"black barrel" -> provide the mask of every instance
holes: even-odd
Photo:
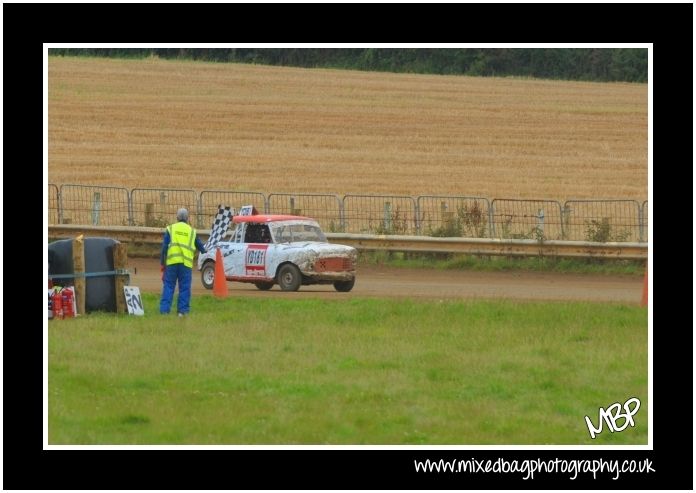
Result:
[[[115,293],[115,275],[110,275],[86,278],[86,291],[85,308],[86,312],[97,311],[116,312]],[[102,272],[109,272],[114,270],[113,257],[113,246],[120,242],[110,238],[89,237],[84,239],[85,272],[89,273]],[[49,275],[70,274],[74,273],[72,250],[72,240],[60,240],[49,244],[48,248],[49,268]],[[54,285],[65,286],[74,286],[74,278],[53,279]]]

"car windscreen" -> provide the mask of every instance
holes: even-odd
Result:
[[[304,223],[300,224],[295,223],[289,224],[281,224],[283,223],[274,225],[271,229],[274,240],[278,243],[314,241],[312,242],[325,242],[327,241],[325,236],[318,225]]]

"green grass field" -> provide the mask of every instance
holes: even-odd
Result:
[[[373,252],[360,252],[359,259],[360,265],[382,265],[392,267],[432,269],[445,270],[462,270],[491,272],[512,271],[558,272],[571,273],[617,275],[643,275],[645,271],[645,262],[640,260],[597,259],[575,258],[543,257],[539,256],[533,257],[480,256],[460,254],[409,254],[402,252],[394,252],[377,251]]]
[[[639,307],[591,303],[519,303],[500,301],[426,302],[364,299],[341,301],[281,299],[193,297],[191,315],[184,319],[157,315],[157,296],[145,294],[145,317],[93,314],[66,321],[49,321],[49,444],[605,444],[648,444],[647,312]],[[599,408],[631,398],[639,397],[642,409],[634,416],[636,426],[617,433],[604,432],[591,441],[584,419],[588,414],[596,426]]]

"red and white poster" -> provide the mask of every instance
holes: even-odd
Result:
[[[249,245],[246,252],[245,264],[246,270],[246,276],[255,277],[266,277],[266,257],[267,249],[269,245],[265,244],[260,244],[256,245]]]

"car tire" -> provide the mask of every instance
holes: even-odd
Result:
[[[354,286],[355,282],[355,278],[351,279],[353,280],[347,281],[335,281],[333,284],[336,291],[341,292],[350,292]]]
[[[201,269],[201,280],[204,288],[209,290],[213,288],[214,283],[215,271],[215,261],[207,261]]]
[[[298,268],[292,264],[285,264],[278,270],[277,281],[282,291],[297,291],[301,284],[301,274]]]
[[[270,290],[273,286],[274,282],[256,282],[255,285],[259,290],[264,291]]]

